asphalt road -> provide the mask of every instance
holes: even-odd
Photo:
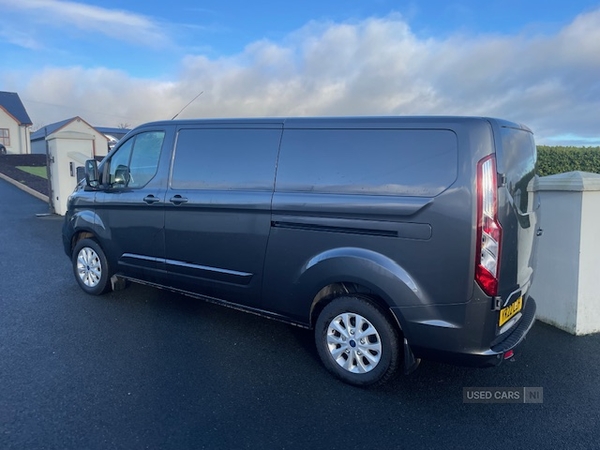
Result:
[[[384,388],[364,390],[347,386],[330,377],[321,366],[308,331],[139,285],[98,298],[85,295],[76,285],[68,259],[62,251],[60,234],[62,218],[35,216],[48,210],[46,205],[0,179],[0,449],[59,449],[312,448],[316,449],[465,448],[541,448],[600,449],[600,376],[600,336],[574,337],[538,322],[514,361],[492,369],[471,369],[426,362],[412,375],[400,378]],[[476,386],[544,387],[543,404],[463,404],[463,387]]]

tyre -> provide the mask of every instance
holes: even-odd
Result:
[[[87,293],[93,295],[100,295],[106,292],[110,289],[110,275],[107,260],[103,251],[98,243],[91,239],[86,238],[79,241],[74,248],[72,255],[72,261],[75,277],[80,287]]]
[[[315,341],[320,358],[328,371],[341,380],[350,384],[361,387],[382,384],[390,380],[396,374],[400,359],[399,333],[394,325],[379,307],[368,298],[356,296],[344,296],[335,299],[325,307],[318,317],[315,328]]]

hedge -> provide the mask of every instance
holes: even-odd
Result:
[[[573,171],[582,171],[596,173],[600,173],[600,147],[577,147],[545,146],[541,145],[537,146],[538,156],[538,167],[537,172],[539,176],[544,176]]]

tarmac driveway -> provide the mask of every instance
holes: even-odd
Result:
[[[316,449],[465,448],[480,449],[544,448],[587,449],[600,447],[600,376],[600,336],[574,337],[537,322],[514,362],[492,369],[471,369],[424,362],[417,372],[379,389],[363,390],[344,385],[328,375],[318,361],[310,332],[151,288],[136,285],[101,298],[87,296],[77,286],[60,242],[61,218],[34,216],[47,211],[46,205],[0,179],[0,449],[53,449],[312,448]],[[542,404],[463,404],[463,387],[544,387]]]

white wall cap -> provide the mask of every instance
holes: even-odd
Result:
[[[600,174],[577,171],[562,173],[538,178],[534,188],[537,191],[600,191]]]
[[[46,141],[57,139],[85,140],[93,140],[95,139],[94,135],[86,133],[71,131],[59,131],[54,133],[53,133],[46,137]]]
[[[86,160],[92,159],[91,156],[83,154],[84,153],[78,152],[68,152],[67,155],[69,158],[83,165],[85,164]]]

